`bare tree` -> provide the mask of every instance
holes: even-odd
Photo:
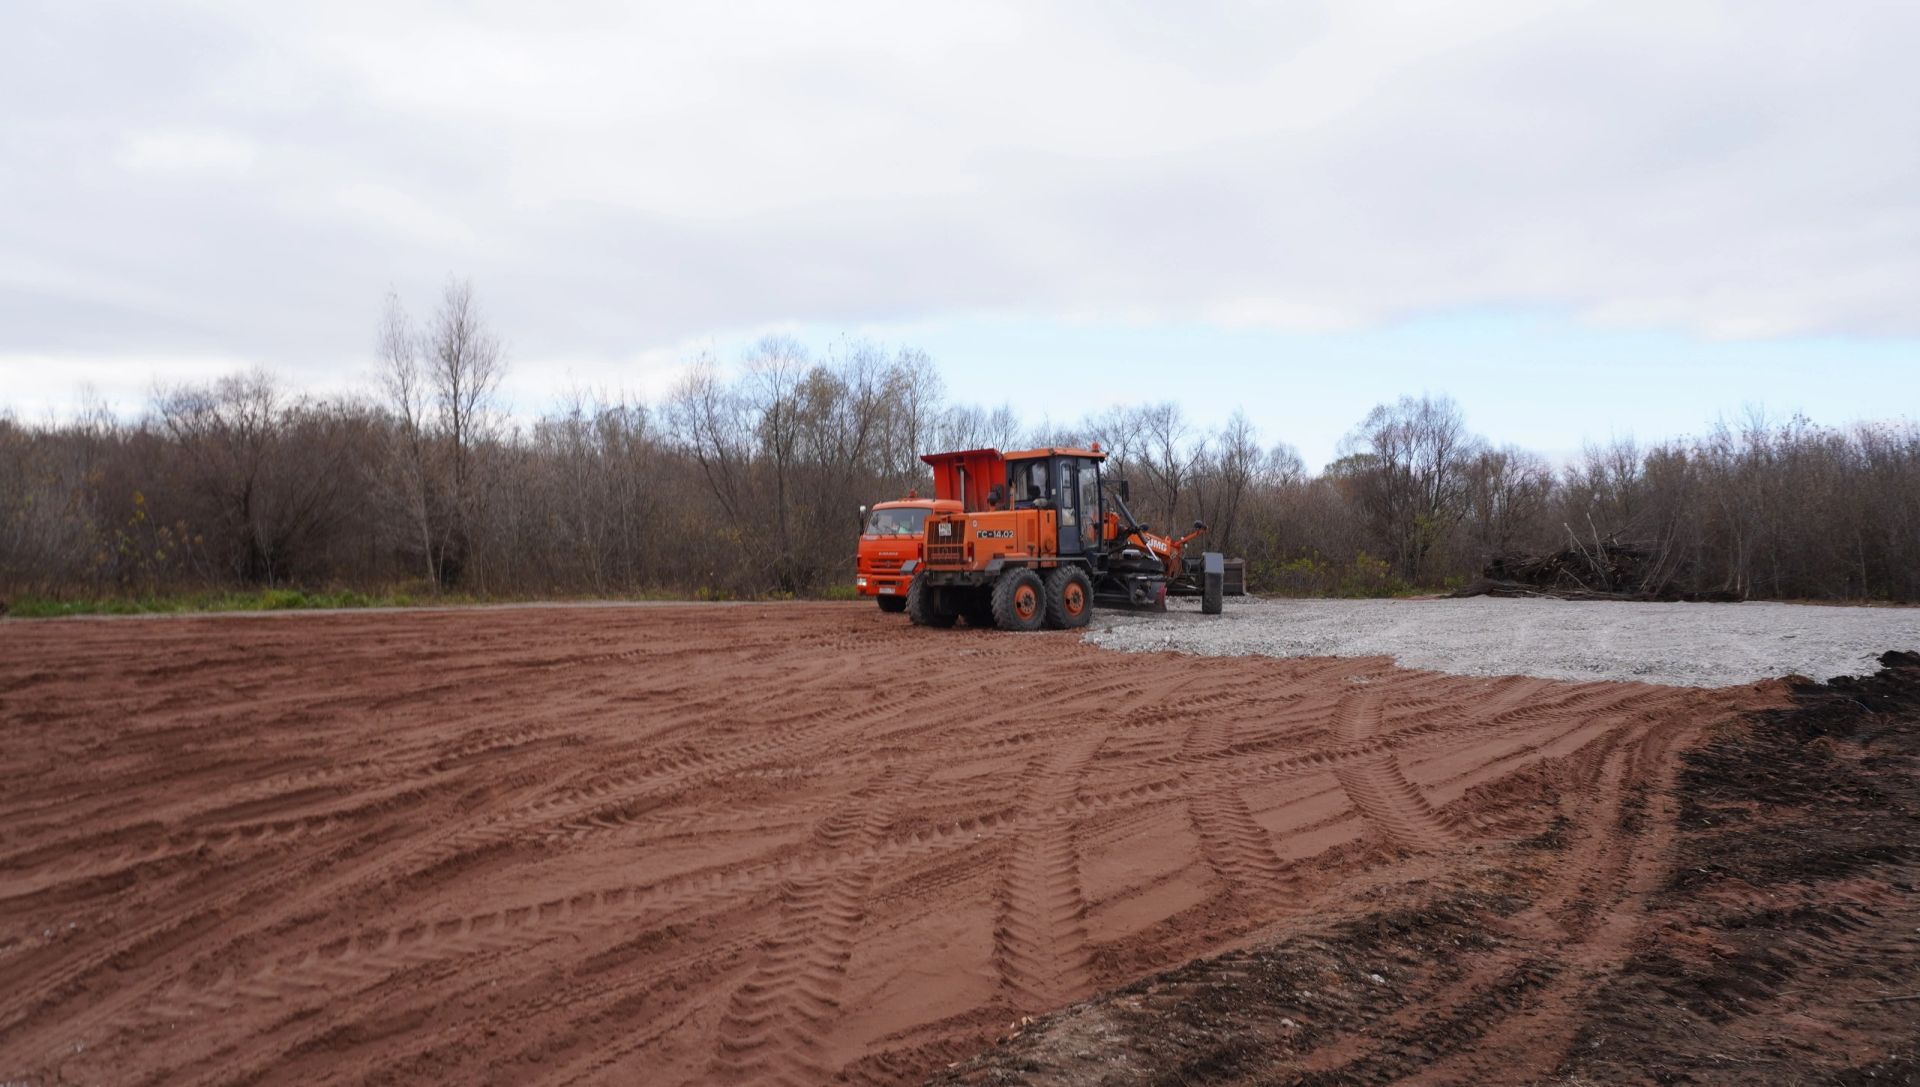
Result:
[[[1378,537],[1390,551],[1396,569],[1416,584],[1429,573],[1426,560],[1465,514],[1467,492],[1466,469],[1482,443],[1468,432],[1457,404],[1448,397],[1403,397],[1392,405],[1378,405],[1342,443],[1350,462],[1352,491]]]
[[[492,435],[494,397],[506,372],[505,352],[500,339],[483,320],[469,281],[454,279],[446,285],[440,306],[426,330],[422,346],[427,378],[437,412],[438,431],[449,448],[449,524],[441,561],[442,578],[458,575],[469,559],[474,522],[484,504],[484,491],[476,485],[476,449]]]
[[[1125,477],[1140,460],[1142,435],[1137,410],[1115,405],[1085,419],[1080,428],[1091,440],[1101,441],[1107,454],[1107,470],[1116,477]]]
[[[1261,469],[1262,453],[1256,432],[1242,410],[1235,410],[1218,439],[1217,469],[1219,497],[1214,527],[1214,548],[1225,551],[1234,550],[1242,505],[1250,488],[1257,482]]]
[[[1184,490],[1190,480],[1195,464],[1204,455],[1204,443],[1189,443],[1190,430],[1177,404],[1169,401],[1143,408],[1134,416],[1140,451],[1139,464],[1152,491],[1158,523],[1169,527],[1177,522]]]
[[[1465,464],[1466,516],[1470,537],[1469,560],[1476,565],[1485,563],[1490,557],[1519,551],[1544,537],[1555,484],[1553,471],[1543,458],[1509,445],[1500,449],[1482,449]]]
[[[277,438],[280,391],[264,369],[256,368],[241,374],[231,375],[206,386],[182,385],[156,394],[154,408],[168,437],[192,466],[196,489],[203,495],[236,550],[230,559],[237,577],[246,582],[271,582],[277,573],[278,554],[271,537],[262,486],[270,450]]]
[[[756,344],[745,359],[748,408],[753,414],[757,443],[772,480],[770,512],[776,530],[767,566],[780,588],[792,592],[795,580],[793,536],[793,477],[800,450],[801,411],[800,390],[809,368],[805,347],[790,337],[769,335]]]
[[[480,453],[495,437],[496,414],[494,399],[508,367],[502,342],[484,320],[469,281],[449,280],[439,305],[425,329],[417,331],[396,294],[389,294],[376,335],[381,390],[395,424],[378,479],[391,504],[402,513],[430,584],[439,589],[461,578],[471,558],[476,524],[486,503],[487,491],[478,477]]]
[[[425,334],[424,348],[429,379],[440,418],[440,425],[452,445],[455,496],[464,495],[470,483],[474,445],[491,434],[493,397],[507,372],[503,343],[482,318],[469,280],[452,280],[447,284],[440,307]]]
[[[888,385],[888,423],[886,469],[898,489],[921,483],[929,474],[920,458],[922,454],[934,451],[931,444],[939,420],[942,383],[930,357],[923,351],[903,347],[895,357]]]
[[[209,550],[243,584],[275,584],[296,576],[302,563],[318,564],[328,535],[342,517],[355,443],[361,441],[360,418],[352,406],[286,398],[268,372],[258,368],[201,385],[182,385],[156,394],[153,411],[168,442],[161,454],[177,461],[170,478],[185,484],[182,512],[201,527]],[[152,529],[170,539],[179,536],[176,525]],[[149,510],[136,510],[136,522],[150,521]]]
[[[394,423],[387,431],[386,449],[371,480],[406,523],[406,534],[416,542],[427,585],[437,588],[443,584],[440,561],[445,518],[436,516],[438,482],[434,455],[435,425],[431,415],[431,394],[422,359],[424,345],[396,292],[388,293],[376,336],[376,350],[380,368],[378,381]]]
[[[1020,445],[1022,429],[1019,418],[1010,405],[1005,403],[990,411],[974,405],[954,405],[941,415],[937,429],[939,448],[952,450],[982,448],[1015,449]]]
[[[1261,485],[1269,487],[1285,487],[1300,484],[1306,477],[1304,462],[1297,448],[1287,442],[1279,442],[1269,449],[1261,465],[1259,479]]]

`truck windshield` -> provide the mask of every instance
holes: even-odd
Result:
[[[929,511],[924,509],[902,508],[878,509],[871,512],[865,531],[868,535],[918,535],[922,533]]]

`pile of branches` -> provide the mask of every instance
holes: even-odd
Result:
[[[1672,601],[1728,601],[1741,599],[1737,594],[1725,592],[1688,592],[1673,585],[1673,567],[1661,549],[1631,545],[1610,537],[1587,544],[1574,537],[1569,548],[1543,555],[1511,553],[1492,556],[1479,577],[1452,596],[1543,597],[1573,600]]]

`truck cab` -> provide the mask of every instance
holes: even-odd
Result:
[[[879,503],[863,510],[864,520],[857,553],[856,589],[859,595],[874,597],[883,612],[904,612],[909,578],[902,568],[923,559],[925,523],[934,512],[959,512],[963,507],[961,501],[923,498],[911,492],[907,498]]]

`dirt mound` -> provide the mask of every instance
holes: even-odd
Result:
[[[1372,911],[1171,971],[1029,1026],[1021,1035],[936,1079],[939,1084],[1354,1083],[1920,1083],[1920,895],[1920,656],[1889,653],[1875,676],[1794,687],[1791,708],[1761,712],[1672,763],[1647,753],[1600,801],[1562,794],[1560,813],[1542,834],[1506,844],[1436,880],[1399,881],[1380,887]]]

